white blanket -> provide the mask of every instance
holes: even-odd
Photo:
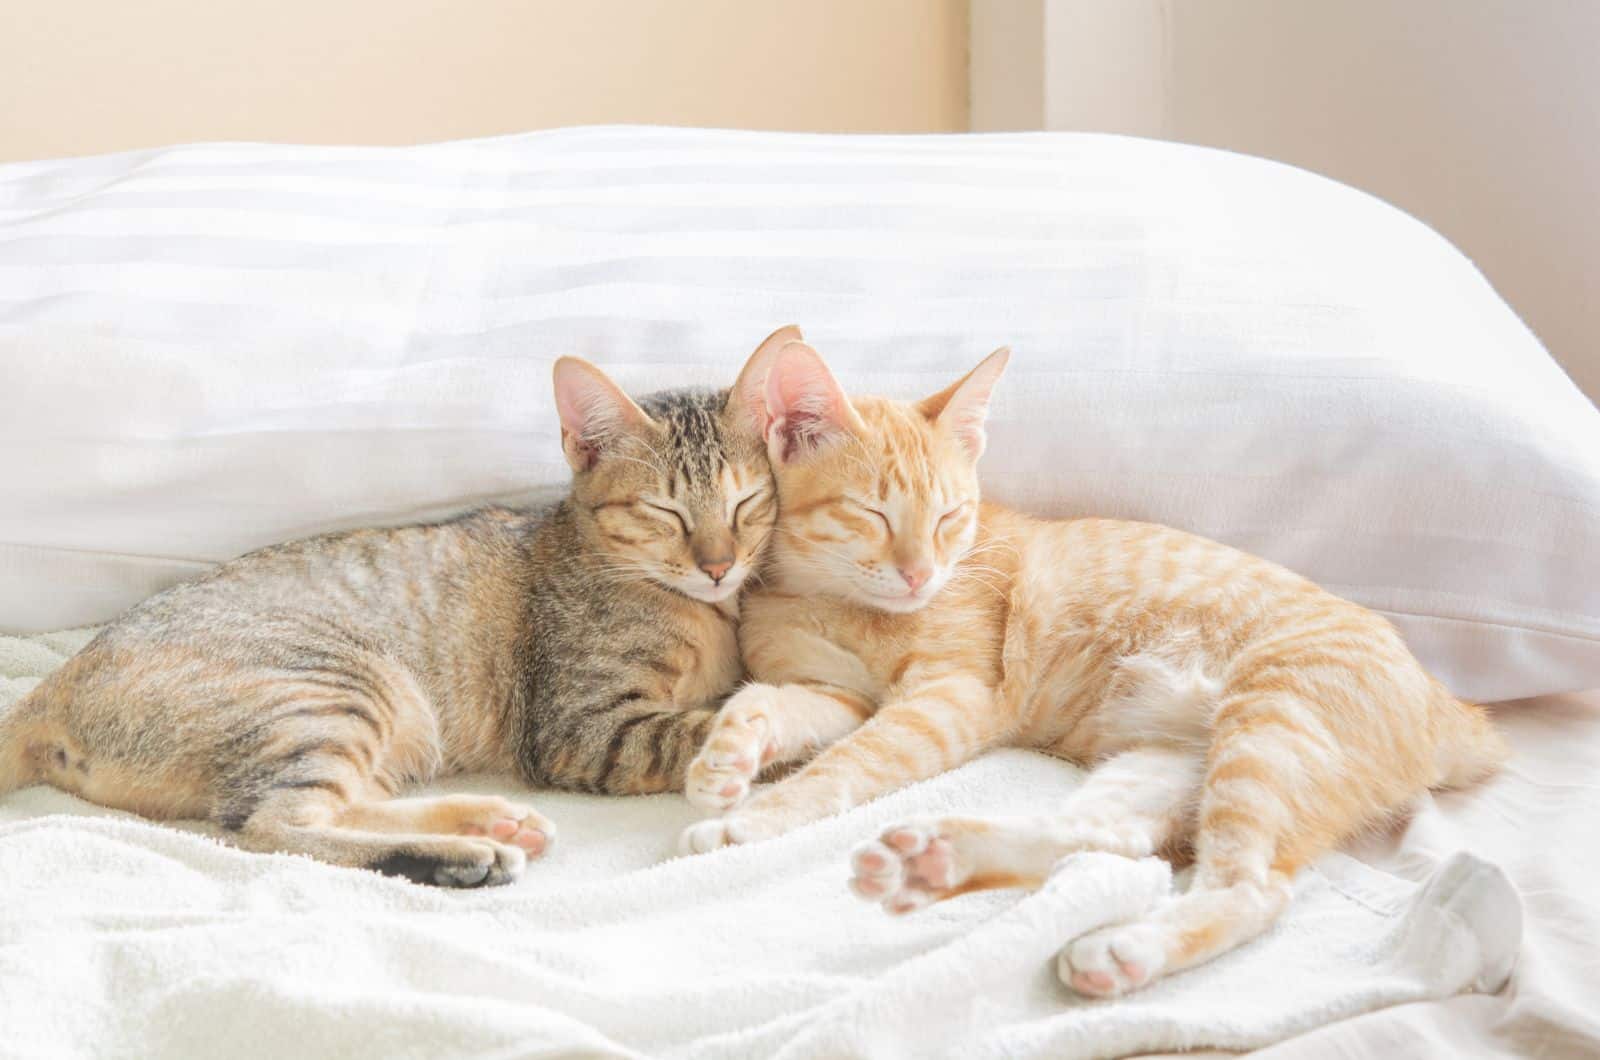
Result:
[[[845,854],[855,842],[908,813],[1037,811],[1059,804],[1079,779],[1072,766],[1027,752],[1006,752],[772,842],[669,861],[676,832],[695,815],[680,797],[604,799],[536,792],[529,796],[562,827],[560,844],[515,887],[452,894],[299,858],[238,852],[203,835],[104,812],[42,787],[12,794],[0,806],[0,1056],[276,1056],[282,1054],[372,1056],[1109,1056],[1199,1046],[1250,1048],[1383,1006],[1501,988],[1512,969],[1521,933],[1518,897],[1500,870],[1466,854],[1448,860],[1421,888],[1336,855],[1305,874],[1288,919],[1261,941],[1121,1002],[1083,1002],[1057,984],[1053,956],[1074,935],[1136,913],[1168,891],[1166,864],[1095,854],[1071,857],[1041,893],[991,892],[967,895],[897,920],[847,894]],[[81,633],[0,641],[0,708],[83,641]],[[508,791],[509,780],[454,781],[451,790]]]

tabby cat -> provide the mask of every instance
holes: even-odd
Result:
[[[1217,955],[1264,930],[1284,908],[1296,870],[1431,786],[1464,784],[1493,770],[1504,749],[1481,708],[1458,701],[1422,669],[1386,620],[1272,563],[1171,528],[1105,519],[1039,520],[980,501],[977,472],[988,399],[1008,359],[1002,349],[948,389],[915,404],[845,395],[814,350],[796,342],[775,355],[767,382],[765,431],[779,495],[778,531],[761,587],[746,597],[739,639],[754,679],[725,705],[687,779],[690,800],[727,814],[691,826],[682,840],[689,851],[767,838],[1005,746],[1039,749],[1093,767],[1084,784],[1051,816],[988,819],[931,816],[894,825],[853,854],[853,890],[897,913],[974,889],[1036,884],[1070,851],[1193,857],[1194,884],[1143,917],[1071,941],[1058,962],[1062,980],[1081,994],[1111,997]],[[796,760],[827,744],[801,771],[750,796],[750,782],[766,764]]]
[[[100,804],[159,818],[208,818],[247,850],[294,852],[446,887],[508,883],[554,839],[551,823],[528,807],[497,797],[394,798],[406,786],[460,771],[513,771],[532,784],[618,794],[681,790],[686,767],[708,731],[714,708],[742,676],[735,632],[737,593],[771,534],[775,495],[759,428],[764,362],[799,331],[785,327],[758,347],[731,391],[675,391],[633,402],[595,367],[570,357],[555,363],[554,381],[565,455],[574,472],[570,497],[544,512],[488,508],[439,524],[333,534],[254,552],[133,607],[0,718],[0,792],[41,781]]]

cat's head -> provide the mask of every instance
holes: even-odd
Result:
[[[632,400],[599,369],[578,358],[564,357],[555,362],[554,381],[564,452],[573,472],[572,502],[607,571],[619,579],[649,579],[698,600],[715,603],[734,596],[763,553],[776,517],[775,490],[763,440],[762,384],[772,355],[801,334],[792,326],[775,331],[751,356],[733,387],[727,390],[691,389],[665,391]]]
[[[787,589],[840,597],[887,612],[912,612],[926,605],[944,587],[975,540],[979,497],[977,464],[986,443],[984,427],[989,397],[1009,358],[1008,350],[997,350],[961,379],[935,395],[914,403],[845,394],[815,350],[796,340],[773,355],[766,379],[764,436],[778,486],[780,520],[774,554],[775,573]]]

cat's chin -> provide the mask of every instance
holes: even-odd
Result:
[[[726,581],[716,586],[693,586],[673,585],[677,591],[694,600],[710,604],[718,604],[734,598],[738,594],[744,579],[741,577],[734,581]]]
[[[888,596],[867,592],[858,592],[856,596],[857,602],[877,610],[898,614],[912,613],[925,607],[931,600],[934,594],[906,594],[898,596]]]

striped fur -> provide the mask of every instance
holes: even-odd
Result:
[[[737,593],[770,535],[776,505],[770,471],[760,443],[759,384],[767,357],[798,331],[782,329],[760,347],[731,391],[674,391],[632,402],[595,368],[567,357],[556,364],[556,393],[573,480],[571,496],[548,511],[482,510],[448,522],[324,536],[254,552],[133,607],[0,719],[0,792],[41,781],[102,804],[160,818],[209,818],[246,849],[295,852],[447,886],[506,883],[553,840],[553,825],[531,809],[495,797],[395,798],[406,786],[458,771],[513,770],[537,785],[622,794],[677,790],[718,704],[742,675],[735,632]]]
[[[917,404],[845,396],[813,350],[795,343],[776,356],[766,391],[781,515],[763,586],[746,601],[740,642],[755,683],[731,698],[689,774],[689,797],[726,815],[692,826],[683,841],[692,850],[764,838],[950,768],[996,746],[1032,747],[1093,767],[1086,784],[1054,815],[1014,819],[934,818],[897,824],[854,855],[854,890],[897,913],[976,888],[1037,883],[1063,855],[1082,848],[1195,859],[1195,885],[1146,918],[1075,940],[1063,953],[1061,975],[1078,992],[1109,997],[1213,956],[1261,932],[1283,908],[1297,870],[1430,787],[1466,783],[1493,769],[1503,747],[1480,708],[1458,701],[1418,665],[1388,621],[1274,564],[1170,527],[1099,519],[1043,521],[979,502],[977,471],[987,399],[1007,360],[1000,351],[947,391]],[[824,748],[795,775],[747,799],[750,780],[765,763],[801,760]]]

